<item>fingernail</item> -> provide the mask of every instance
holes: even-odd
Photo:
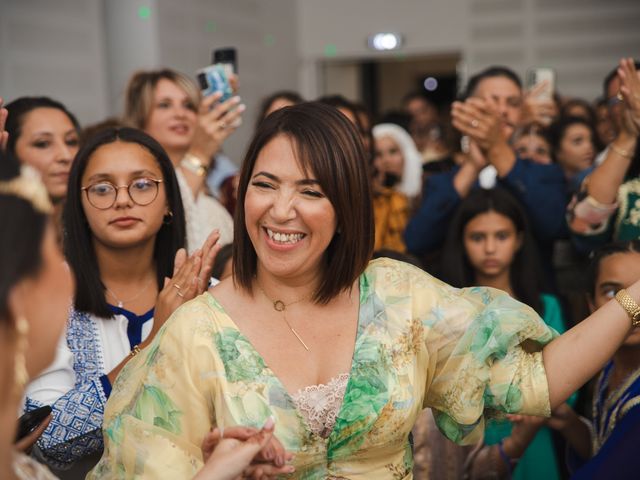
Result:
[[[274,428],[275,424],[275,419],[273,416],[269,416],[263,425],[262,429],[266,430],[270,430]]]
[[[295,472],[295,467],[293,466],[288,466],[284,469],[285,473],[291,473]]]
[[[233,96],[231,100],[235,103],[240,103],[241,101],[241,97],[239,96]]]
[[[281,455],[278,455],[275,460],[275,462],[276,466],[281,467],[285,465],[284,459],[283,459]]]
[[[236,111],[241,112],[245,111],[246,109],[246,105],[244,104],[240,104],[236,109]]]

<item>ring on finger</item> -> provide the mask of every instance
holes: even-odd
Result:
[[[182,289],[180,288],[182,287],[178,284],[174,283],[173,286],[178,290]]]
[[[184,298],[184,294],[179,291],[177,291],[177,295],[182,298]]]
[[[479,123],[477,119],[472,119],[471,124],[470,122],[471,126],[471,127],[476,128],[478,127]]]
[[[227,126],[226,122],[222,121],[219,123],[219,127],[222,131],[223,130],[227,128]]]

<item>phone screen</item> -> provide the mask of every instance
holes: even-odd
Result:
[[[20,440],[36,429],[41,422],[51,413],[52,409],[50,406],[43,406],[22,415],[18,420],[18,427],[16,435],[16,441]]]

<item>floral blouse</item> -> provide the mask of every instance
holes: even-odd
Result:
[[[360,307],[356,339],[349,380],[336,423],[327,439],[312,433],[285,388],[222,307],[208,292],[180,307],[155,338],[151,345],[126,365],[114,385],[104,416],[105,451],[101,460],[87,478],[191,478],[202,465],[201,441],[212,426],[246,425],[260,427],[271,414],[276,418],[276,436],[294,456],[295,478],[304,479],[344,478],[349,479],[412,479],[412,453],[407,437],[422,408],[431,407],[438,427],[449,438],[460,443],[476,442],[482,433],[484,411],[520,412],[535,415],[549,415],[548,387],[540,350],[529,346],[548,343],[555,335],[533,310],[499,291],[486,288],[456,289],[407,264],[387,259],[372,261],[359,279]],[[525,352],[520,343],[531,339]]]

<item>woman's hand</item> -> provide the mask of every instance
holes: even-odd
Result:
[[[624,115],[625,119],[624,124],[629,133],[637,135],[640,131],[640,83],[633,59],[629,58],[622,58],[620,62],[617,72],[621,82],[620,91],[624,104],[625,110]]]
[[[240,124],[241,115],[246,108],[244,104],[240,104],[241,100],[239,96],[235,96],[221,103],[218,102],[222,96],[222,92],[218,92],[203,99],[199,108],[197,123],[195,132],[189,152],[202,160],[205,164],[209,163],[215,154],[219,151],[227,137],[233,133]]]
[[[52,415],[50,413],[36,428],[27,435],[19,440],[14,444],[15,449],[24,453],[29,454],[31,449],[38,439],[44,432],[48,426],[52,419]]]
[[[173,312],[184,303],[203,293],[207,288],[216,256],[221,247],[218,243],[220,235],[218,230],[214,230],[207,238],[201,249],[194,252],[191,256],[187,256],[185,248],[178,249],[174,262],[174,273],[171,279],[165,278],[164,286],[157,299],[154,314],[154,324],[151,332],[143,346],[148,344]]]
[[[262,479],[274,478],[279,475],[288,474],[295,472],[294,467],[285,463],[293,457],[286,453],[280,443],[273,435],[275,425],[271,417],[260,431],[252,428],[242,427],[232,427],[224,430],[224,439],[221,431],[217,428],[207,434],[202,443],[202,451],[205,465],[194,480],[232,480],[244,478]],[[278,466],[277,455],[282,455],[282,464]],[[271,460],[265,460],[265,456],[271,457]]]
[[[545,97],[540,97],[544,92],[550,88],[549,84],[546,80],[536,85],[524,95],[523,110],[523,115],[522,124],[537,123],[542,125],[548,127],[559,114],[557,104],[553,99],[551,94]]]
[[[507,140],[504,136],[502,126],[503,121],[498,112],[491,102],[482,98],[472,97],[463,102],[453,102],[451,112],[453,126],[465,135],[469,136],[472,141],[477,145],[484,154],[497,144],[502,143],[506,144]]]
[[[6,148],[8,140],[8,133],[5,129],[5,126],[8,115],[8,110],[3,106],[4,102],[4,99],[0,98],[0,150],[4,151]]]

